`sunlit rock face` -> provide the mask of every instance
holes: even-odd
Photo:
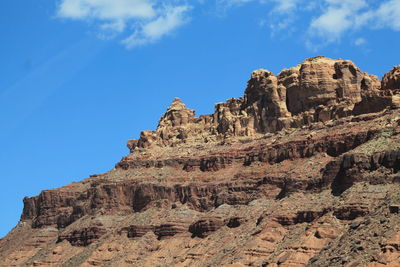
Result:
[[[296,67],[284,70],[276,75],[262,68],[252,72],[245,89],[244,96],[217,103],[213,114],[198,116],[177,97],[161,117],[155,131],[143,131],[138,139],[128,141],[130,153],[121,159],[112,170],[60,188],[42,191],[38,196],[24,198],[24,207],[20,222],[7,236],[0,240],[0,266],[267,266],[271,267],[328,266],[400,266],[400,114],[399,66],[386,74],[380,82],[376,76],[364,73],[350,61],[318,57],[307,59]]]
[[[285,69],[277,75],[267,70],[261,69],[253,71],[242,98],[233,98],[215,105],[215,110],[213,114],[196,117],[194,111],[187,108],[177,97],[159,121],[159,125],[156,131],[143,131],[139,139],[130,141],[128,145],[131,150],[153,146],[174,146],[189,142],[204,142],[219,140],[232,136],[253,136],[257,134],[274,133],[284,129],[303,127],[315,122],[323,122],[351,115],[378,111],[398,100],[387,97],[394,90],[388,89],[385,96],[381,90],[381,82],[375,75],[371,75],[361,71],[354,63],[348,60],[336,60],[324,57],[316,57],[307,59],[295,67]],[[396,79],[397,72],[393,71],[386,75],[382,84],[393,84]]]
[[[287,89],[287,100],[289,112],[296,114],[315,108],[320,105],[333,105],[345,101],[352,103],[356,103],[361,101],[361,97],[362,91],[377,89],[377,82],[375,77],[363,72],[350,61],[346,60],[335,60],[323,57],[309,58],[296,67],[282,71],[279,75],[279,80]]]
[[[382,79],[382,90],[393,89],[400,89],[400,66],[396,66],[389,72],[384,75]]]

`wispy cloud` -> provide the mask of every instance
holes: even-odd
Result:
[[[322,13],[311,21],[308,31],[311,39],[317,36],[320,38],[319,43],[330,43],[339,41],[346,34],[351,34],[363,30],[374,30],[382,28],[388,28],[396,31],[400,31],[400,0],[389,0],[381,2],[378,5],[376,1],[358,0],[324,0],[325,4],[322,9]],[[366,43],[367,40],[363,38],[355,40],[355,45],[360,45]]]
[[[239,6],[248,3],[256,1],[254,0],[216,0],[217,6],[220,7],[224,7],[228,8],[236,6]]]
[[[185,15],[189,8],[188,6],[178,6],[174,7],[166,7],[162,15],[155,19],[143,24],[139,27],[127,38],[121,42],[127,46],[125,47],[131,48],[155,42],[162,38],[164,36],[168,34],[188,21],[188,19]]]
[[[366,39],[362,38],[358,38],[354,41],[354,45],[359,46],[363,45],[367,42]]]
[[[312,35],[317,35],[322,38],[327,42],[331,42],[339,40],[343,33],[348,30],[353,28],[359,14],[360,10],[367,7],[367,4],[365,0],[326,0],[326,6],[323,10],[321,15],[311,21],[310,25],[309,30]]]
[[[97,25],[100,38],[109,39],[119,36],[120,42],[128,48],[132,48],[149,44],[156,42],[175,31],[190,20],[192,15],[197,13],[190,11],[208,3],[216,3],[218,14],[229,15],[230,8],[239,8],[248,4],[259,5],[266,10],[265,16],[259,18],[260,24],[270,31],[271,36],[275,37],[280,35],[288,37],[297,34],[311,50],[332,43],[340,42],[346,36],[355,41],[359,32],[366,29],[371,30],[386,28],[396,31],[400,31],[400,0],[261,0],[59,0],[57,16],[65,19],[87,21],[92,25]],[[360,45],[362,41],[352,43]],[[363,43],[368,42],[364,38]]]
[[[288,13],[296,9],[299,2],[303,2],[300,0],[272,0],[272,1],[275,5],[273,12],[274,11],[280,13]],[[262,3],[266,3],[268,1],[261,1]]]
[[[358,25],[365,26],[363,25],[368,25],[375,28],[389,28],[396,31],[400,31],[400,0],[389,0],[382,3],[377,9],[373,9],[360,15],[357,19]]]
[[[127,48],[131,48],[155,42],[156,41],[169,34],[190,20],[188,13],[190,6],[183,1],[175,0],[168,1],[146,0],[61,0],[58,7],[57,16],[64,19],[88,21],[93,22],[98,26],[99,33],[99,37],[106,39],[113,38],[118,35],[125,34],[121,41]]]
[[[312,3],[314,0],[309,1],[303,0],[216,0],[217,8],[223,15],[226,15],[227,11],[232,8],[237,8],[249,3],[256,3],[262,5],[267,8],[266,17],[260,18],[259,21],[259,26],[263,27],[265,26],[269,28],[271,36],[275,36],[279,32],[286,29],[293,24],[297,16],[295,12],[298,8],[300,4],[308,3]]]
[[[150,18],[156,15],[153,5],[150,1],[146,0],[63,0],[60,4],[58,14],[61,17],[76,19],[87,19],[118,20],[128,20],[134,18]]]
[[[261,25],[268,26],[272,36],[277,36],[280,32],[289,33],[298,33],[301,37],[305,39],[306,46],[313,50],[319,47],[332,43],[340,42],[344,35],[348,35],[355,34],[362,30],[373,30],[383,28],[388,28],[396,31],[400,31],[400,0],[385,0],[381,1],[373,0],[230,0],[217,0],[218,3],[227,7],[236,7],[241,6],[250,2],[258,3],[267,7],[266,18],[260,18]],[[365,44],[368,40],[359,38],[353,43],[357,45]]]
[[[274,7],[273,11],[281,13],[286,13],[295,9],[299,2],[304,1],[302,0],[216,0],[217,6],[220,7],[230,8],[233,7],[241,6],[248,3],[253,2],[257,2],[261,4],[269,4],[273,3]]]

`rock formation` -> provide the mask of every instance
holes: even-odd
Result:
[[[383,76],[382,83],[382,90],[399,89],[400,89],[400,65],[395,67],[388,73],[387,73]]]
[[[24,209],[19,223],[7,236],[0,240],[0,266],[267,266],[271,267],[324,266],[400,266],[400,260],[400,113],[400,70],[397,66],[380,80],[376,76],[363,72],[350,61],[314,57],[276,75],[262,68],[252,73],[243,97],[216,104],[213,114],[198,116],[177,98],[162,116],[155,131],[143,131],[138,139],[127,141],[130,152],[110,171],[61,188],[43,191],[40,195],[24,199]]]
[[[302,127],[317,122],[324,122],[330,120],[353,115],[380,111],[398,101],[397,93],[399,72],[396,68],[384,76],[381,90],[381,83],[376,76],[364,73],[349,60],[335,60],[324,57],[314,57],[306,60],[297,66],[283,71],[276,76],[267,70],[260,69],[253,72],[246,88],[244,97],[236,99],[232,98],[225,102],[216,104],[214,114],[196,117],[194,111],[187,108],[179,99],[175,99],[161,119],[157,131],[143,131],[139,140],[131,140],[128,145],[132,152],[135,148],[146,148],[153,145],[160,146],[170,146],[190,141],[203,142],[221,140],[230,136],[253,136],[257,134],[273,133],[285,129]]]

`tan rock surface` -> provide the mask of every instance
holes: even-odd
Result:
[[[278,266],[399,266],[400,200],[400,136],[399,91],[396,87],[396,69],[385,76],[382,91],[376,77],[362,72],[350,61],[319,57],[306,60],[296,67],[284,70],[276,76],[268,71],[260,69],[252,73],[243,97],[216,104],[214,114],[198,116],[176,98],[160,120],[156,131],[142,131],[140,139],[129,141],[130,154],[117,163],[115,169],[57,189],[45,190],[39,196],[24,198],[24,209],[19,223],[7,236],[0,240],[0,266]]]
[[[382,79],[382,88],[383,90],[392,89],[400,89],[400,66],[395,66],[392,70],[384,75]]]

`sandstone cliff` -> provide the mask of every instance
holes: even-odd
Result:
[[[253,136],[257,134],[273,133],[283,129],[298,128],[317,122],[323,122],[348,116],[380,111],[389,106],[398,104],[397,93],[396,89],[400,88],[398,67],[385,75],[382,84],[377,77],[363,72],[350,61],[346,60],[335,60],[323,57],[314,57],[306,60],[297,66],[283,71],[276,76],[267,70],[259,69],[252,73],[243,97],[236,99],[232,98],[223,103],[218,103],[213,114],[196,117],[193,110],[187,109],[179,99],[175,100],[161,119],[157,131],[143,131],[139,140],[131,140],[128,145],[132,152],[137,148],[147,148],[151,146],[173,146],[187,142],[205,142],[222,140],[231,136]]]
[[[400,68],[396,67],[385,75],[381,81],[375,76],[363,72],[351,61],[314,57],[276,75],[264,69],[257,70],[252,73],[243,97],[216,104],[214,114],[198,116],[177,97],[161,118],[156,131],[143,131],[139,139],[127,141],[131,153],[117,163],[115,169],[57,189],[45,190],[38,196],[24,199],[24,209],[19,224],[0,243],[0,266],[271,266],[400,266],[400,260],[400,113]]]

